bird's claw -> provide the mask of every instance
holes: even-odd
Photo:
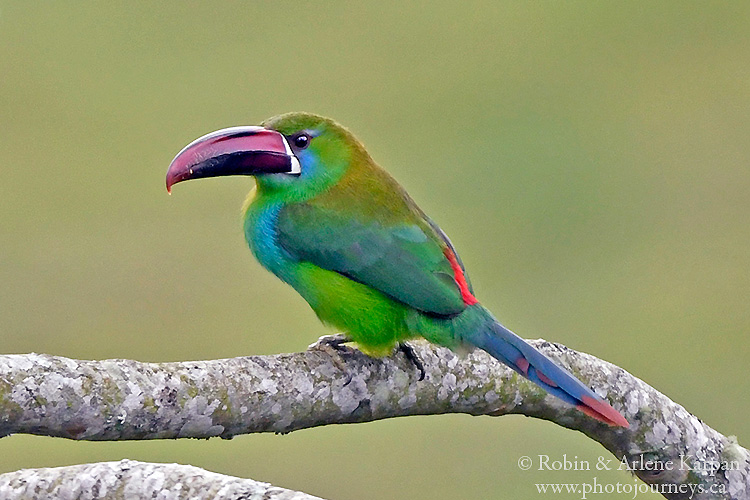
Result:
[[[321,350],[330,352],[334,351],[340,354],[348,351],[348,348],[342,344],[344,344],[352,341],[347,335],[340,333],[330,335],[321,336],[315,343],[309,345],[307,349]],[[331,356],[330,358],[332,363],[342,372],[346,374],[346,379],[343,384],[343,386],[347,386],[352,380],[353,376],[349,371],[340,356]]]
[[[338,333],[337,334],[321,336],[317,341],[309,345],[307,349],[319,349],[328,347],[340,352],[344,352],[348,349],[343,345],[352,341],[346,334]]]
[[[418,381],[424,380],[426,374],[423,363],[419,357],[414,350],[412,346],[406,343],[400,343],[398,346],[399,351],[403,353],[407,360],[411,362],[417,369],[420,373]]]

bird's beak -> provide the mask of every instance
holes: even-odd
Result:
[[[292,151],[284,135],[275,131],[256,126],[241,126],[219,130],[200,137],[183,148],[172,161],[167,172],[166,181],[167,192],[171,192],[172,185],[185,180],[198,178],[233,175],[254,175],[276,173],[299,174],[301,170],[299,161]]]

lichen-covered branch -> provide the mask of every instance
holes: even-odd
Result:
[[[0,356],[0,434],[25,433],[91,440],[114,440],[220,436],[226,438],[250,432],[287,432],[326,424],[363,422],[399,416],[456,413],[497,416],[511,413],[539,417],[582,432],[607,448],[619,460],[626,459],[640,479],[662,490],[666,498],[717,498],[750,499],[750,453],[731,439],[718,433],[653,388],[614,365],[563,346],[539,340],[530,342],[567,368],[613,404],[631,424],[630,429],[609,428],[543,392],[479,350],[461,358],[448,350],[419,341],[412,345],[426,368],[426,379],[418,381],[419,373],[401,353],[382,359],[373,359],[353,349],[338,350],[323,341],[302,353],[174,363],[144,363],[127,360],[83,361],[38,354]]]
[[[160,464],[123,460],[118,462],[108,462],[53,468],[27,469],[0,475],[0,497],[4,500],[38,500],[61,499],[92,500],[122,500],[150,498],[232,500],[248,499],[267,500],[321,500],[320,498],[249,479],[243,479],[207,471],[196,467],[176,464]]]

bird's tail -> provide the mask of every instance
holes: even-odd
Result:
[[[627,420],[617,411],[569,372],[556,364],[542,353],[494,319],[481,328],[463,336],[464,341],[482,349],[517,372],[543,388],[551,394],[575,406],[584,413],[611,426],[629,427]]]

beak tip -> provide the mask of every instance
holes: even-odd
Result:
[[[177,183],[181,181],[186,179],[186,175],[180,173],[181,169],[175,165],[174,160],[170,165],[167,172],[165,182],[167,192],[171,195],[172,187]],[[192,175],[192,170],[190,172]]]

